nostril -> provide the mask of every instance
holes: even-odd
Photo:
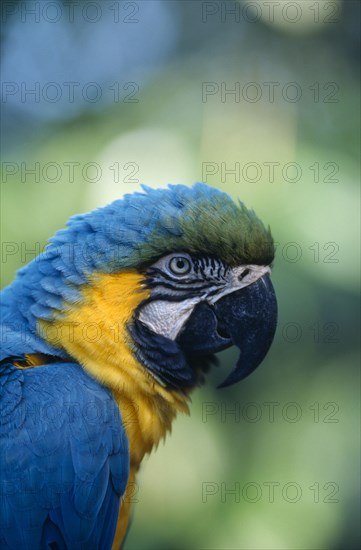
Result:
[[[239,276],[239,280],[241,281],[242,280],[250,273],[250,269],[246,268]]]

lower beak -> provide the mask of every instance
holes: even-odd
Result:
[[[261,279],[216,301],[213,305],[203,302],[197,305],[181,333],[177,339],[180,346],[185,352],[199,355],[212,354],[234,345],[239,348],[240,354],[234,369],[219,387],[225,387],[235,383],[245,378],[257,368],[265,357],[273,340],[277,323],[277,303],[275,293],[269,275],[264,275]]]

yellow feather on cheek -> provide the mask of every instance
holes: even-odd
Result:
[[[170,429],[172,420],[178,411],[188,413],[187,398],[184,394],[163,388],[136,359],[130,337],[127,330],[127,325],[131,320],[138,305],[149,296],[149,291],[140,284],[144,277],[135,271],[131,270],[116,274],[97,274],[82,291],[82,301],[75,306],[71,306],[65,311],[62,319],[52,322],[42,321],[39,328],[43,337],[54,346],[63,348],[82,365],[94,377],[111,389],[120,409],[127,432],[130,444],[131,462],[138,467],[145,453],[149,452]]]
[[[132,354],[127,342],[129,337],[126,331],[126,324],[130,321],[135,309],[141,301],[148,297],[148,293],[140,288],[141,275],[131,272],[117,275],[102,274],[92,278],[89,285],[83,288],[81,303],[66,310],[63,318],[53,323],[41,323],[42,329],[45,333],[45,339],[56,346],[60,346],[77,359],[98,379],[114,389],[130,382],[127,375],[129,369],[123,369],[123,376],[119,377],[119,359],[122,364],[130,363],[132,367],[131,371],[132,377],[137,376],[137,371],[134,367]]]

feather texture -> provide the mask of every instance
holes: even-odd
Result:
[[[8,362],[1,365],[2,410],[1,419],[1,456],[2,488],[0,497],[2,521],[0,543],[1,548],[28,550],[51,548],[50,543],[58,544],[57,548],[78,549],[111,549],[117,521],[120,499],[125,490],[129,472],[129,456],[127,439],[118,408],[109,391],[87,376],[78,364],[55,363],[31,369],[18,370]]]

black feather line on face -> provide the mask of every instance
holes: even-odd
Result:
[[[179,252],[160,259],[153,265],[143,271],[145,277],[141,284],[148,289],[161,289],[159,293],[173,301],[181,300],[201,294],[213,287],[221,287],[226,283],[228,274],[230,269],[226,264],[217,258],[204,256],[191,256],[184,252]],[[190,272],[185,275],[178,275],[171,273],[168,267],[171,260],[183,255],[187,255],[187,260],[192,263]],[[169,293],[166,292],[169,288]]]

